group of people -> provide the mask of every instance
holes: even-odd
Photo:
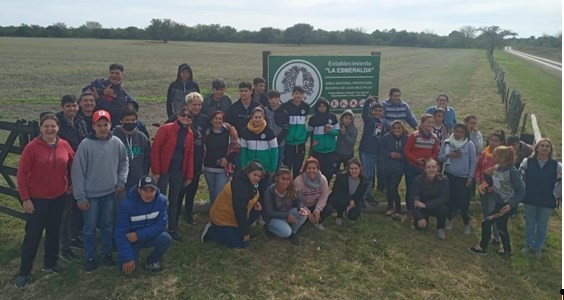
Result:
[[[552,210],[560,197],[561,164],[554,159],[552,142],[548,139],[539,140],[534,148],[513,137],[506,139],[502,130],[489,135],[485,148],[475,115],[467,115],[460,124],[446,94],[439,95],[436,102],[417,120],[398,88],[391,89],[387,100],[380,102],[373,96],[365,100],[361,115],[363,126],[357,154],[355,147],[359,135],[353,111],[347,109],[339,116],[332,113],[327,99],[317,99],[312,109],[304,100],[304,87],[294,86],[290,100],[282,104],[278,90],[266,91],[266,80],[259,78],[238,84],[239,98],[235,103],[225,94],[226,82],[220,79],[212,81],[212,93],[204,98],[188,64],[178,66],[177,78],[169,87],[166,100],[167,122],[159,127],[151,144],[147,129],[137,114],[140,105],[122,87],[124,68],[121,64],[111,64],[109,78],[100,78],[85,86],[79,99],[67,94],[61,99],[61,112],[42,114],[39,124],[41,134],[26,146],[21,157],[17,176],[19,194],[28,217],[22,249],[20,273],[15,286],[26,287],[43,231],[46,231],[44,272],[62,272],[57,259],[74,260],[79,258],[71,248],[83,246],[86,273],[97,269],[96,228],[100,228],[102,265],[116,266],[112,256],[113,243],[117,249],[119,269],[127,275],[137,270],[140,248],[154,248],[144,264],[149,271],[161,271],[160,260],[173,241],[183,241],[178,225],[183,205],[186,224],[195,224],[192,209],[202,173],[207,184],[210,203],[209,221],[201,234],[201,242],[214,241],[230,248],[245,248],[250,239],[250,225],[260,221],[268,238],[281,237],[299,246],[298,230],[307,221],[319,230],[324,230],[323,222],[336,211],[336,225],[358,220],[366,206],[379,204],[373,196],[375,188],[387,194],[386,216],[399,220],[403,218],[399,187],[404,176],[406,188],[405,208],[416,229],[426,229],[431,215],[437,219],[437,236],[446,239],[445,229],[453,229],[453,217],[460,213],[466,234],[471,233],[469,203],[476,186],[480,194],[483,216],[481,242],[468,251],[485,255],[493,231],[492,243],[503,244],[500,255],[510,256],[512,252],[507,227],[508,218],[521,202],[525,202],[526,244],[522,251],[540,256]],[[406,123],[414,130],[409,134]]]

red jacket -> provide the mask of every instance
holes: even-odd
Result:
[[[69,183],[69,172],[72,161],[75,154],[70,145],[65,140],[58,138],[56,143],[53,147],[48,144],[40,137],[36,137],[27,145],[26,145],[20,158],[17,175],[18,191],[22,200],[28,200],[32,198],[43,199],[55,199],[63,195],[68,191]]]
[[[180,126],[177,121],[165,124],[159,128],[153,142],[151,149],[151,170],[154,175],[167,174],[172,160],[178,138],[178,133]],[[182,168],[185,179],[191,181],[193,178],[194,156],[194,139],[192,130],[189,127],[186,132],[185,148],[183,164]]]
[[[493,152],[492,152],[490,147],[488,145],[481,154],[477,162],[477,165],[475,173],[475,177],[474,177],[476,181],[483,182],[484,180],[484,175],[485,170],[496,165],[495,164],[493,157]]]
[[[409,135],[404,148],[404,155],[409,163],[413,166],[419,169],[423,169],[423,165],[416,160],[422,158],[427,159],[432,158],[437,161],[440,146],[440,142],[436,135],[432,132],[426,137],[417,130],[413,132]]]

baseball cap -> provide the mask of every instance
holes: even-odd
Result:
[[[92,116],[93,123],[97,123],[101,118],[104,118],[111,122],[111,117],[109,113],[107,111],[103,110],[97,110],[99,111],[95,111]]]
[[[153,177],[146,175],[142,177],[141,177],[138,183],[138,188],[144,189],[145,188],[150,188],[157,189],[157,183]]]

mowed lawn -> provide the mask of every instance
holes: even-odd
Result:
[[[58,276],[41,274],[42,250],[38,253],[31,284],[24,290],[18,290],[12,285],[19,266],[19,256],[24,222],[0,214],[0,286],[4,292],[0,298],[83,299],[175,299],[257,299],[270,298],[327,299],[477,299],[546,299],[556,296],[561,284],[561,213],[557,210],[552,218],[543,258],[539,260],[518,253],[524,242],[524,221],[521,214],[510,220],[510,230],[515,256],[510,260],[502,260],[491,247],[489,256],[481,257],[470,255],[465,248],[478,242],[480,234],[479,206],[473,204],[472,235],[463,235],[461,218],[456,218],[454,230],[447,232],[447,241],[436,239],[433,220],[428,231],[416,231],[409,221],[396,222],[378,213],[365,214],[359,222],[338,227],[333,216],[326,221],[327,230],[321,233],[307,223],[301,231],[301,246],[296,247],[283,240],[267,240],[259,226],[252,229],[256,236],[246,250],[227,250],[213,243],[200,244],[199,235],[207,217],[204,213],[197,216],[198,225],[191,226],[180,220],[180,230],[186,240],[182,243],[175,243],[163,261],[165,270],[156,276],[141,269],[129,278],[114,269],[99,268],[94,274],[84,274],[82,262],[62,263],[67,272]],[[175,79],[177,66],[185,61],[193,66],[195,80],[208,92],[213,78],[222,77],[228,82],[230,95],[235,96],[237,83],[261,75],[261,51],[269,50],[276,54],[337,55],[369,55],[371,51],[382,51],[380,99],[385,99],[389,88],[399,86],[417,116],[441,93],[448,92],[459,116],[470,113],[478,115],[482,134],[486,136],[495,129],[505,127],[502,104],[484,50],[474,50],[339,46],[305,46],[172,42],[165,44],[141,41],[122,41],[0,38],[0,81],[2,85],[0,119],[35,118],[41,110],[57,108],[60,97],[65,94],[78,94],[80,88],[98,76],[106,76],[109,63],[122,62],[126,69],[125,87],[141,102],[141,116],[147,123],[162,122],[165,116],[165,94],[169,83]],[[207,192],[203,183],[197,197],[204,200]],[[0,198],[0,203],[16,204],[12,199]],[[385,201],[382,195],[377,194],[378,199]]]

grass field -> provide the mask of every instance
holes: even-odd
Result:
[[[165,271],[157,276],[140,270],[130,278],[120,275],[117,270],[100,269],[93,274],[84,274],[82,262],[62,263],[68,270],[61,276],[41,275],[42,250],[38,256],[31,284],[24,290],[14,289],[13,281],[19,266],[19,254],[24,223],[17,219],[0,215],[0,286],[4,291],[0,298],[13,299],[143,299],[148,298],[171,299],[255,299],[268,298],[327,299],[477,299],[548,299],[556,296],[561,284],[561,213],[557,211],[551,221],[543,258],[539,260],[518,253],[524,242],[524,222],[521,214],[509,223],[515,255],[511,260],[503,260],[494,254],[494,248],[486,258],[473,256],[465,249],[479,240],[479,208],[473,204],[472,235],[463,235],[460,218],[455,219],[455,229],[447,232],[447,241],[436,240],[433,221],[427,231],[415,231],[408,221],[397,222],[378,214],[365,214],[359,222],[337,228],[334,217],[327,219],[325,232],[319,232],[306,224],[300,233],[302,244],[299,249],[282,240],[267,240],[260,228],[252,228],[257,237],[246,250],[227,250],[215,244],[199,244],[199,234],[208,217],[203,214],[197,216],[198,226],[189,226],[181,220],[180,229],[186,241],[174,245],[164,260]],[[170,42],[166,44],[140,41],[0,38],[0,81],[2,86],[0,119],[35,118],[40,110],[57,108],[61,94],[77,94],[80,88],[96,77],[106,76],[109,63],[120,62],[126,66],[125,87],[140,101],[142,118],[148,123],[162,121],[165,116],[164,96],[169,83],[174,80],[177,66],[184,61],[192,65],[196,81],[206,90],[215,77],[223,77],[231,88],[227,91],[234,97],[236,83],[261,75],[261,50],[271,50],[273,54],[344,55],[366,55],[375,50],[382,52],[380,98],[384,99],[390,87],[399,86],[403,92],[402,97],[410,103],[417,116],[432,103],[439,93],[448,92],[459,116],[472,112],[478,116],[481,131],[486,136],[495,129],[504,128],[503,109],[485,53],[481,50],[401,48],[344,46],[301,46],[244,44],[184,43]],[[545,114],[552,115],[555,104],[539,104]],[[0,202],[16,206],[12,199],[0,198]],[[198,197],[204,199],[206,186],[202,185]],[[560,126],[553,132],[562,135]]]

